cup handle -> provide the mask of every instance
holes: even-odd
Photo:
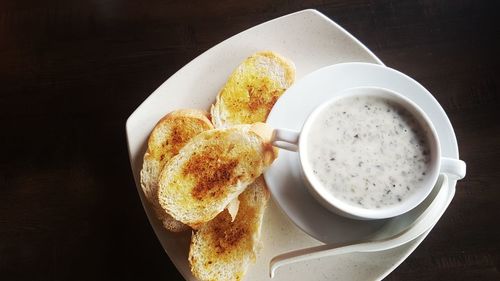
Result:
[[[273,146],[294,152],[298,150],[298,141],[299,143],[300,132],[294,131],[295,130],[283,129],[274,129],[271,142]]]
[[[442,173],[446,174],[453,180],[459,180],[464,178],[466,174],[466,164],[464,161],[457,159],[442,157],[441,160],[441,168],[440,173]]]

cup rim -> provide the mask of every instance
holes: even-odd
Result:
[[[439,176],[441,152],[440,142],[433,124],[425,112],[416,104],[406,97],[394,91],[385,88],[372,86],[360,86],[346,89],[340,92],[334,97],[321,104],[310,113],[305,122],[301,130],[298,146],[299,159],[303,174],[307,182],[306,186],[315,198],[325,207],[335,212],[348,217],[359,219],[383,219],[397,216],[407,212],[419,205],[431,192]],[[405,199],[403,203],[386,207],[379,209],[370,209],[358,207],[345,202],[337,198],[330,192],[326,192],[323,186],[313,174],[307,156],[307,138],[309,131],[317,116],[323,109],[341,99],[355,96],[375,96],[387,98],[399,104],[412,113],[412,114],[426,130],[431,152],[431,166],[427,174],[425,182],[417,193],[413,193],[410,197]]]

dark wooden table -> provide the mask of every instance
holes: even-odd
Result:
[[[388,65],[409,74],[428,88],[443,106],[454,125],[460,147],[461,158],[468,163],[468,177],[458,184],[456,196],[443,217],[425,241],[387,280],[500,280],[500,125],[499,60],[500,44],[499,1],[320,1],[316,0],[240,1],[221,0],[217,1],[126,1],[112,0],[78,1],[0,0],[0,223],[0,280],[182,280],[155,237],[138,198],[128,161],[124,127],[126,118],[151,92],[183,65],[222,40],[259,23],[305,8],[316,8],[344,27],[363,42]]]

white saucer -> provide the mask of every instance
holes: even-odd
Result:
[[[308,115],[320,104],[336,95],[341,91],[349,88],[361,86],[374,86],[386,88],[397,92],[411,99],[426,112],[435,126],[443,149],[443,156],[456,157],[456,139],[450,123],[445,113],[439,104],[429,92],[417,82],[411,78],[395,70],[380,65],[365,63],[342,63],[320,69],[306,76],[297,82],[279,99],[269,116],[267,122],[271,127],[300,130]],[[412,211],[391,219],[381,220],[363,221],[344,218],[325,209],[310,195],[300,176],[300,166],[297,153],[281,150],[278,158],[265,173],[265,178],[274,199],[281,208],[296,225],[311,236],[327,244],[340,244],[369,239],[374,235],[390,235],[399,229],[408,227],[425,208],[429,201],[424,202]]]

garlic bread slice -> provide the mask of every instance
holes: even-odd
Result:
[[[157,216],[162,222],[164,227],[168,230],[176,232],[186,230],[189,228],[182,223],[174,219],[163,211],[159,205],[157,196],[158,192],[158,179],[161,171],[164,166],[172,157],[176,155],[183,146],[193,137],[204,131],[214,129],[208,117],[208,113],[203,111],[190,109],[183,109],[171,112],[161,119],[156,125],[152,131],[148,140],[148,147],[144,156],[143,167],[140,173],[141,177],[141,186],[145,196],[152,205],[155,210]]]
[[[285,58],[271,51],[258,52],[249,57],[238,66],[231,75],[224,86],[218,94],[216,98],[216,103],[211,107],[212,122],[216,128],[228,127],[233,125],[242,124],[252,124],[256,122],[265,122],[266,119],[274,104],[287,88],[294,82],[295,76],[295,68],[294,64]]]
[[[264,124],[258,123],[251,125],[240,125],[229,128],[209,130],[201,133],[193,138],[181,149],[179,153],[171,159],[163,169],[159,178],[158,200],[163,210],[177,220],[196,229],[216,216],[225,209],[229,202],[233,200],[267,168],[277,156],[277,151],[269,144],[270,132]]]

